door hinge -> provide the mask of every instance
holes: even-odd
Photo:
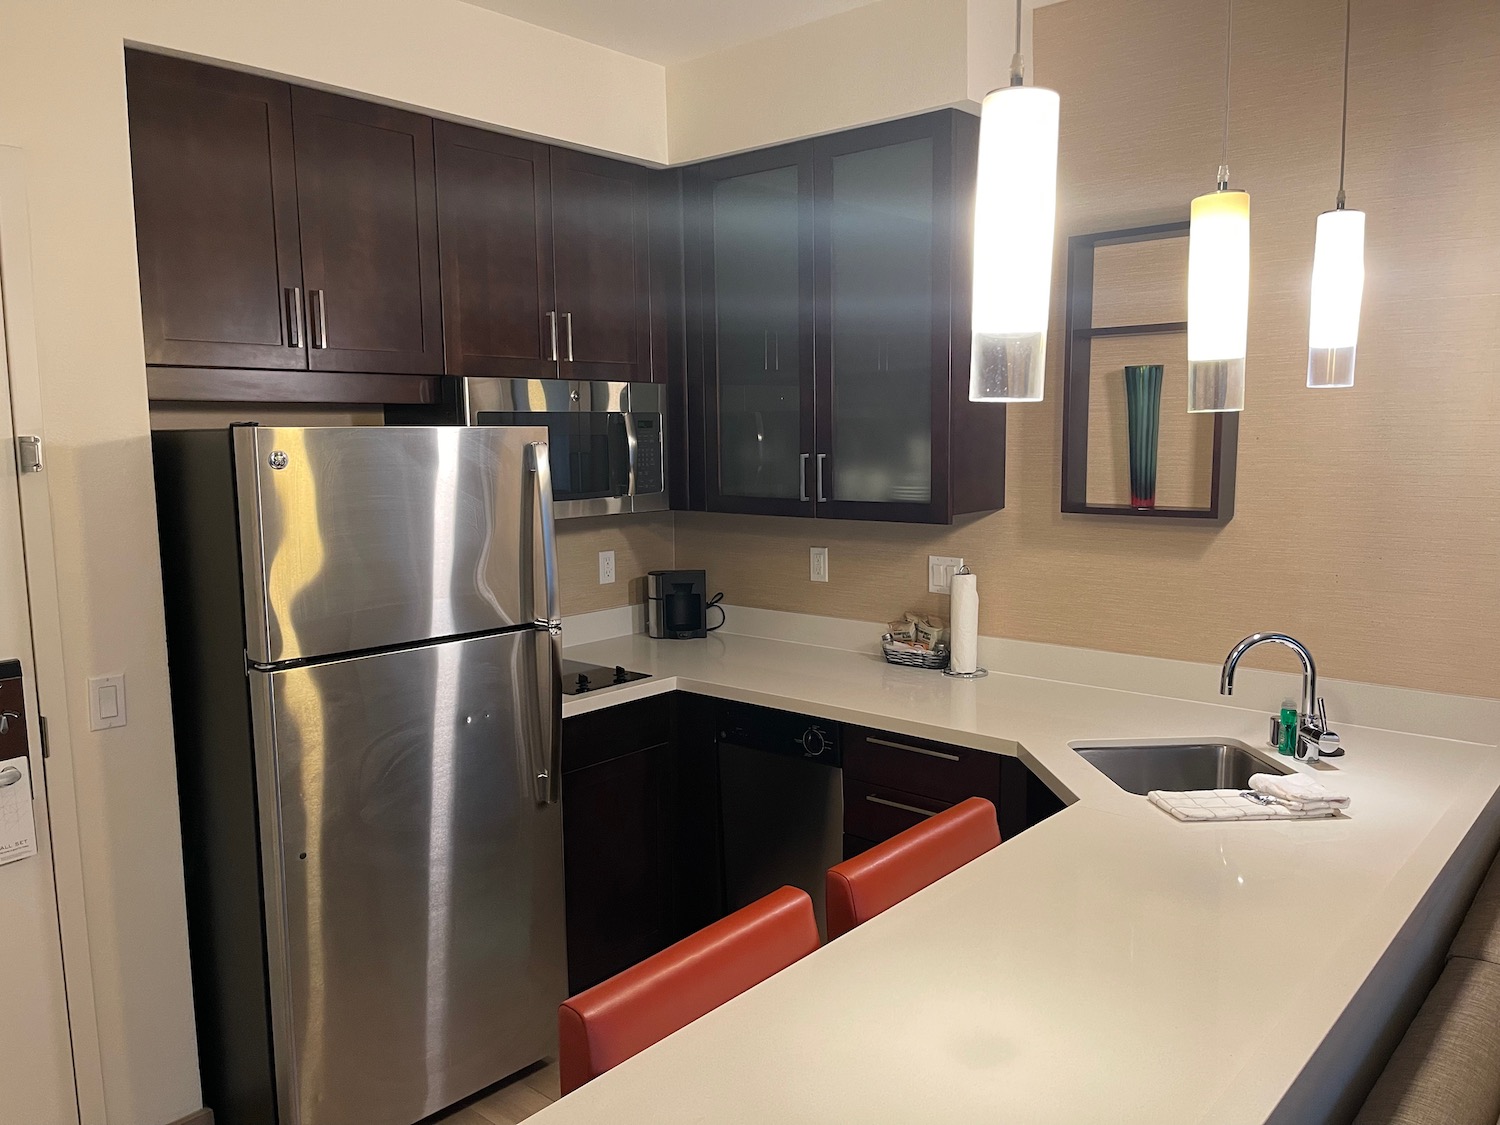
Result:
[[[48,734],[48,725],[46,716],[38,716],[38,726],[41,745],[42,756],[44,760],[50,758],[50,748]]]
[[[39,436],[31,435],[21,435],[16,437],[18,471],[22,474],[41,472],[44,466],[42,452],[42,440]]]

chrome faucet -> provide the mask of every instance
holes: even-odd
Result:
[[[1247,636],[1235,645],[1226,658],[1221,675],[1221,695],[1232,695],[1235,671],[1240,660],[1249,650],[1263,643],[1281,644],[1297,653],[1303,666],[1303,680],[1296,756],[1300,759],[1315,760],[1320,757],[1337,757],[1343,754],[1338,734],[1328,729],[1324,701],[1317,695],[1316,670],[1312,655],[1305,645],[1285,633],[1265,632]],[[1271,744],[1278,745],[1282,736],[1280,716],[1273,716],[1271,720]]]

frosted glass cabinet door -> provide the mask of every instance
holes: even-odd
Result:
[[[933,374],[936,188],[933,138],[922,137],[891,145],[833,156],[822,170],[827,179],[826,212],[818,233],[827,240],[829,417],[825,490],[832,503],[929,505],[933,498]]]
[[[714,312],[707,342],[711,425],[707,446],[710,456],[709,507],[718,510],[793,514],[810,509],[811,394],[812,364],[808,175],[804,164],[791,163],[720,176],[707,185],[710,261],[704,264]]]

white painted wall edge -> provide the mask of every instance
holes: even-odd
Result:
[[[979,647],[980,664],[992,671],[1215,704],[1229,703],[1218,691],[1220,667],[1216,665],[982,636]],[[1326,700],[1330,723],[1336,731],[1341,723],[1494,745],[1500,741],[1500,699],[1461,696],[1351,681],[1319,679],[1319,692]],[[847,651],[874,652],[885,629],[884,624],[728,605],[723,632]],[[1285,702],[1294,703],[1300,698],[1301,674],[1245,667],[1237,673],[1233,705],[1273,713]],[[627,606],[564,619],[565,643],[581,644],[644,631],[644,606]],[[1225,653],[1238,638],[1227,638]]]

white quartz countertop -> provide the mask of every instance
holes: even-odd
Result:
[[[1183,824],[1114,784],[1070,750],[1070,742],[1229,739],[1264,748],[1267,713],[1009,674],[970,682],[885,664],[877,655],[736,635],[669,643],[634,635],[568,648],[567,657],[646,672],[654,678],[566,700],[568,716],[674,689],[738,700],[1019,756],[1068,801],[1067,808],[611,1071],[538,1115],[540,1125],[670,1123],[1149,1122],[1153,1124],[1265,1122],[1500,789],[1500,756],[1495,747],[1335,723],[1349,752],[1317,777],[1352,796],[1351,816],[1327,821]]]

